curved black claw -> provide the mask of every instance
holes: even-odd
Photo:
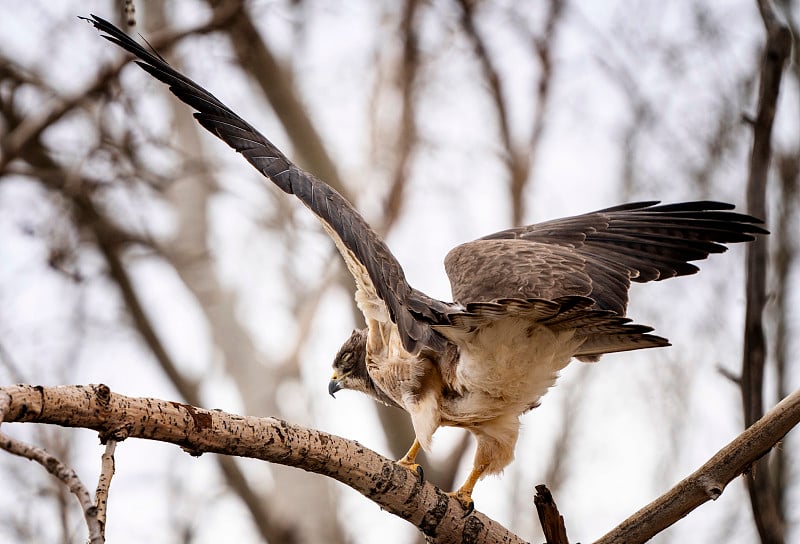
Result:
[[[416,472],[418,476],[418,480],[420,485],[425,484],[424,471],[421,465],[417,464],[416,467]]]
[[[423,467],[421,465],[416,463],[411,463],[401,460],[396,463],[413,472],[417,475],[418,479],[420,485],[425,483]]]
[[[462,519],[466,518],[471,514],[473,513],[475,508],[474,501],[470,500],[466,505],[463,502],[461,506],[465,507],[466,511],[462,517]]]

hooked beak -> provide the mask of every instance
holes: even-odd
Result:
[[[340,381],[338,380],[334,377],[329,382],[328,387],[328,391],[331,396],[335,398],[335,393],[342,389],[342,386],[340,385]]]
[[[341,375],[342,376],[338,375],[338,371],[334,370],[334,372],[329,382],[328,387],[328,391],[331,396],[335,398],[335,393],[344,388],[341,384],[341,381],[352,373],[352,370]]]

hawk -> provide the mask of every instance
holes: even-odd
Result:
[[[415,460],[420,448],[427,449],[438,426],[465,427],[478,441],[472,470],[463,485],[453,494],[468,514],[473,510],[472,490],[480,477],[498,473],[512,461],[519,430],[519,416],[535,407],[573,357],[584,362],[597,361],[604,354],[670,345],[667,339],[651,334],[652,327],[632,323],[626,316],[629,285],[691,274],[699,269],[690,263],[727,250],[723,244],[749,241],[766,232],[754,217],[730,211],[733,205],[708,200],[661,205],[656,201],[630,203],[585,214],[509,229],[457,246],[444,258],[454,302],[435,300],[410,286],[396,257],[350,203],[330,186],[296,166],[262,134],[203,88],[167,64],[159,55],[149,52],[108,21],[93,15],[89,20],[106,38],[138,57],[137,64],[164,84],[181,100],[196,110],[194,117],[204,127],[233,148],[283,191],[296,196],[318,217],[338,249],[355,281],[355,300],[366,321],[366,328],[354,331],[336,355],[328,390],[331,395],[342,389],[353,389],[409,413],[416,437],[407,454],[398,463],[423,476]]]

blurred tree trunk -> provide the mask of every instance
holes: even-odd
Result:
[[[753,123],[753,139],[747,188],[748,213],[767,220],[767,184],[772,156],[773,128],[784,66],[791,53],[791,34],[789,28],[779,21],[770,0],[757,0],[766,32],[766,40],[761,60],[757,111]],[[744,344],[741,384],[745,426],[752,426],[764,413],[764,372],[767,356],[767,343],[763,319],[767,301],[766,280],[768,263],[768,239],[762,236],[747,246],[746,311],[745,315]],[[785,523],[781,516],[771,478],[768,458],[760,459],[746,477],[755,523],[763,544],[782,544],[785,539]]]

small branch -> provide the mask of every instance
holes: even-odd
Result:
[[[534,502],[547,544],[569,544],[563,516],[559,512],[556,504],[548,488],[544,485],[537,485]]]
[[[439,543],[486,542],[524,543],[520,539],[493,520],[478,511],[463,519],[464,512],[459,502],[428,482],[420,484],[417,475],[356,442],[273,418],[257,418],[201,409],[190,405],[149,398],[135,398],[114,394],[105,385],[49,387],[18,385],[0,388],[0,405],[8,403],[4,416],[7,421],[34,422],[92,429],[100,433],[101,440],[139,438],[169,442],[180,446],[191,455],[214,453],[254,458],[299,468],[333,478],[355,489],[387,511],[413,524],[424,534]]]
[[[716,368],[720,375],[729,381],[737,387],[741,387],[741,377],[732,371],[721,364],[717,364]]]
[[[23,443],[0,432],[0,448],[10,453],[36,462],[43,466],[48,472],[64,483],[80,504],[88,530],[90,544],[101,544],[105,541],[98,517],[98,510],[91,500],[90,494],[77,475],[74,470],[54,456],[43,450],[34,446]],[[0,422],[5,421],[15,410],[13,399],[7,395],[0,395]]]
[[[105,450],[101,457],[101,470],[95,494],[95,502],[97,510],[97,519],[102,537],[105,533],[107,506],[108,497],[111,480],[115,472],[115,463],[114,454],[117,442],[111,439],[107,441]]]
[[[89,533],[89,543],[94,544],[101,544],[105,542],[97,515],[97,508],[92,502],[89,492],[80,480],[75,471],[57,458],[44,450],[21,442],[0,432],[0,448],[10,453],[36,462],[43,466],[48,472],[64,483],[80,504]]]
[[[765,455],[795,426],[800,422],[800,390],[796,390],[721,450],[705,464],[666,493],[630,517],[594,544],[635,544],[645,542],[686,515],[705,502],[718,499],[726,485],[739,475],[751,469],[754,463]]]

